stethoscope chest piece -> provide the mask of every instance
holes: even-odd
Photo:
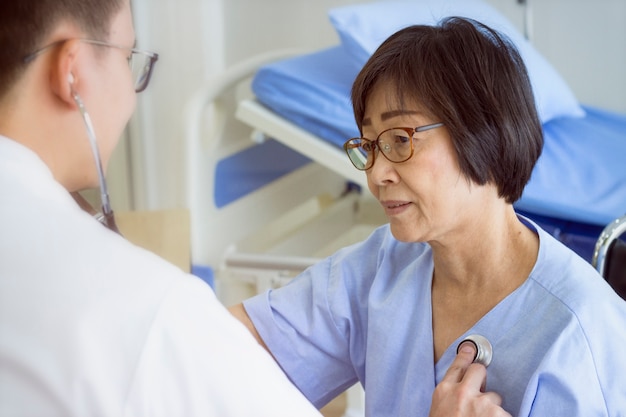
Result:
[[[481,335],[473,334],[468,336],[460,342],[457,348],[457,353],[459,352],[461,345],[467,342],[471,343],[475,346],[476,350],[475,356],[473,362],[482,364],[487,367],[491,362],[493,353],[492,346],[488,339]]]

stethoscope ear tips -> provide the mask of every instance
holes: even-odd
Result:
[[[483,364],[486,368],[491,362],[493,353],[492,346],[488,339],[483,336],[477,334],[473,334],[468,336],[460,342],[457,348],[457,353],[459,352],[460,348],[463,344],[468,342],[474,345],[476,351],[473,362]]]

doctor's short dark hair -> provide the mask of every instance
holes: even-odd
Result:
[[[401,106],[412,105],[432,116],[434,122],[443,122],[450,133],[462,172],[470,180],[479,185],[490,183],[496,185],[500,196],[511,204],[520,198],[543,147],[543,134],[526,68],[516,48],[508,38],[485,25],[471,19],[451,17],[443,20],[436,26],[415,25],[403,29],[390,36],[373,54],[358,75],[352,87],[352,101],[355,118],[360,131],[369,95],[377,84],[384,83],[389,89],[388,93]]]
[[[58,23],[65,20],[74,23],[79,28],[83,30],[88,37],[99,40],[107,40],[109,35],[108,31],[113,18],[128,0],[2,0],[0,7],[0,98],[3,98],[14,82],[16,82],[27,65],[24,61],[25,56],[45,46],[43,42],[51,35]]]

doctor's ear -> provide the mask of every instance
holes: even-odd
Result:
[[[79,41],[73,39],[65,42],[61,47],[59,53],[55,55],[51,63],[51,69],[50,86],[53,93],[63,102],[74,109],[76,106],[73,96],[78,89],[79,91],[80,79],[78,72],[80,72],[79,53],[81,45]]]

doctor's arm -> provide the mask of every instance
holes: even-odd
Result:
[[[486,381],[486,367],[480,364],[473,363],[475,348],[468,344],[464,344],[442,380],[435,389],[433,396],[429,417],[512,417],[505,410],[500,407],[501,399],[499,395],[493,392],[482,392]]]

